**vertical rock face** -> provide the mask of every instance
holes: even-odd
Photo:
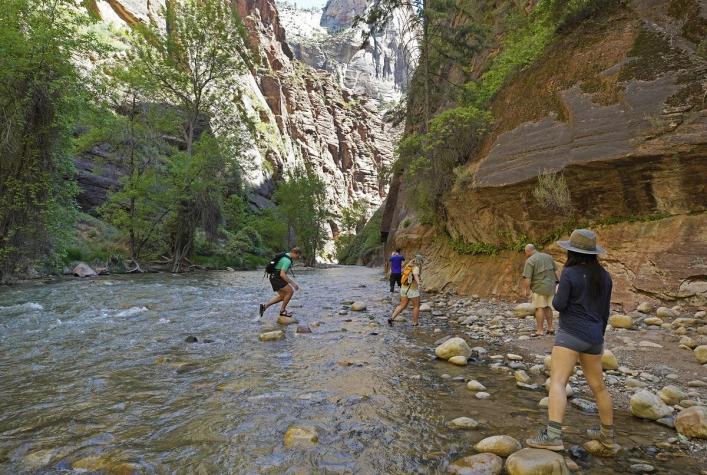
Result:
[[[302,10],[287,2],[278,3],[282,23],[287,33],[287,40],[297,58],[315,68],[331,72],[342,86],[350,89],[357,94],[366,94],[384,106],[400,99],[405,90],[416,58],[414,36],[407,24],[407,14],[402,8],[396,11],[393,19],[384,30],[372,35],[367,46],[361,50],[365,25],[354,25],[354,18],[363,15],[370,4],[370,0],[329,0],[323,10],[313,9]]]
[[[426,285],[472,293],[514,296],[524,257],[511,249],[526,241],[544,245],[560,262],[565,253],[553,243],[580,225],[594,228],[608,253],[603,262],[614,277],[614,301],[632,307],[645,295],[667,300],[681,299],[698,304],[707,300],[704,257],[707,253],[707,197],[704,178],[707,174],[707,113],[704,100],[704,75],[707,70],[701,35],[692,35],[695,25],[704,25],[707,12],[696,2],[632,2],[610,15],[560,36],[533,65],[516,74],[496,96],[490,106],[496,121],[480,152],[469,160],[446,200],[443,225],[447,237],[441,239],[427,227],[418,224],[403,202],[404,183],[393,183],[383,220],[383,231],[390,234],[389,245],[426,250],[430,258],[426,264]],[[539,173],[562,171],[571,203],[563,210],[551,209],[539,197]],[[479,242],[499,250],[494,256],[458,254],[454,249]]]
[[[251,146],[242,162],[246,182],[252,188],[251,203],[256,206],[266,206],[274,188],[274,183],[296,166],[306,166],[317,173],[326,183],[329,210],[333,214],[329,231],[330,237],[335,237],[340,211],[358,199],[366,203],[371,211],[381,203],[386,194],[386,186],[379,178],[379,172],[389,167],[392,160],[392,139],[374,103],[366,97],[356,95],[341,86],[329,73],[318,71],[296,60],[287,42],[278,11],[272,0],[235,0],[235,6],[245,23],[251,44],[259,58],[259,66],[241,79],[245,93],[243,107],[258,126]],[[156,19],[164,2],[157,0],[99,0],[96,4],[102,18],[108,21],[127,23]]]

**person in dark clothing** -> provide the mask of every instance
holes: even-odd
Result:
[[[598,261],[597,255],[605,252],[603,248],[597,246],[595,233],[584,228],[572,231],[569,241],[558,241],[558,245],[567,250],[567,261],[561,275],[557,291],[553,299],[553,307],[560,312],[559,327],[552,351],[548,414],[549,422],[537,437],[526,440],[527,446],[555,450],[564,450],[561,425],[563,421],[567,400],[565,387],[578,359],[598,406],[601,427],[587,430],[590,438],[598,440],[610,451],[619,450],[614,441],[612,400],[604,385],[601,361],[605,329],[609,318],[612,287],[611,277]]]
[[[402,265],[406,258],[400,253],[400,249],[396,249],[392,254],[389,259],[390,263],[390,292],[393,293],[395,289],[396,282],[399,288],[401,285]]]

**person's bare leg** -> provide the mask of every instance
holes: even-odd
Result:
[[[407,307],[409,300],[407,297],[403,296],[402,295],[400,303],[395,309],[391,318],[391,320],[395,320],[398,315]]]
[[[604,384],[601,360],[601,355],[580,354],[579,357],[584,374],[596,401],[599,411],[599,415],[602,425],[609,426],[613,426],[613,407],[611,397]]]
[[[419,324],[420,303],[420,299],[421,298],[417,297],[412,299],[413,306],[412,315],[412,324],[415,326]]]
[[[545,307],[543,310],[547,328],[547,331],[550,332],[554,330],[553,323],[553,315],[552,308],[550,307]]]
[[[294,291],[290,285],[289,284],[281,290],[283,293],[282,303],[280,311],[281,314],[286,312],[286,308],[294,293]]]
[[[552,351],[551,364],[550,388],[549,397],[548,416],[550,421],[559,423],[563,422],[567,402],[566,389],[566,385],[573,372],[575,364],[577,360],[578,353],[565,347],[554,346]]]
[[[536,308],[535,310],[536,330],[536,334],[540,335],[544,333],[543,330],[544,313],[542,308]]]
[[[278,291],[277,291],[276,295],[272,297],[270,301],[268,301],[265,305],[265,309],[266,309],[275,304],[283,300],[284,296],[284,293],[280,290]]]

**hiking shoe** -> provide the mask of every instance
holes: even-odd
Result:
[[[393,319],[391,318],[389,318],[387,319],[388,325],[392,327],[393,325]]]
[[[560,451],[564,450],[564,446],[563,442],[561,438],[551,438],[548,434],[546,429],[542,429],[537,437],[527,439],[525,444],[530,447],[542,449],[546,449],[554,451]]]
[[[264,304],[260,304],[259,307],[259,317],[262,317],[266,309],[265,305]]]
[[[597,440],[603,445],[608,448],[613,448],[618,445],[615,442],[613,437],[606,435],[606,433],[602,431],[600,427],[589,428],[586,432],[588,437],[592,440]]]

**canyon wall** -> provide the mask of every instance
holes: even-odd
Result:
[[[316,70],[297,60],[288,45],[277,8],[272,0],[236,0],[235,5],[245,24],[254,54],[258,57],[257,66],[239,79],[244,90],[242,107],[255,123],[255,135],[250,138],[250,145],[244,157],[239,157],[250,193],[251,205],[258,207],[268,207],[276,183],[295,167],[305,166],[317,173],[327,185],[327,206],[332,215],[327,228],[330,240],[338,234],[341,210],[356,201],[365,203],[370,213],[379,206],[386,195],[387,186],[379,177],[379,173],[389,167],[392,160],[392,139],[374,101],[360,94],[356,94],[344,87],[329,73]],[[123,26],[142,21],[159,21],[163,2],[156,0],[96,0],[88,6],[107,23]],[[92,159],[102,152],[96,150],[79,158],[80,182],[84,189],[82,202],[88,205],[98,200],[115,177],[114,169],[99,166],[91,167]],[[219,117],[212,120],[231,120],[235,118]],[[331,253],[331,241],[325,252]]]
[[[396,175],[384,213],[382,231],[388,238],[387,247],[403,247],[407,253],[420,252],[427,255],[423,279],[428,288],[519,299],[519,279],[525,257],[519,249],[525,241],[542,245],[561,263],[565,255],[554,243],[557,238],[566,238],[573,227],[591,226],[609,253],[602,259],[615,280],[614,302],[631,309],[641,300],[678,301],[703,305],[707,300],[707,132],[705,36],[707,2],[687,1],[658,2],[637,0],[600,17],[586,21],[569,32],[562,32],[532,65],[515,74],[495,96],[490,107],[495,120],[480,151],[458,170],[455,186],[445,197],[442,225],[434,228],[420,223],[415,212],[406,205],[404,173]],[[570,198],[567,208],[553,210],[536,197],[540,174],[563,172]],[[483,244],[496,251],[491,255],[463,254],[473,244]]]

